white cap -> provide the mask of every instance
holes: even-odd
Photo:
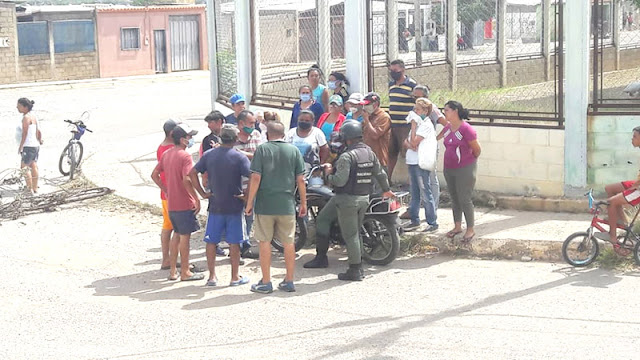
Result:
[[[363,101],[364,97],[361,93],[352,93],[347,101],[347,103],[353,104],[354,105],[358,105]]]

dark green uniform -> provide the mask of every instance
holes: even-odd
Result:
[[[328,176],[328,181],[334,188],[336,194],[323,208],[316,219],[317,241],[328,242],[324,244],[317,244],[319,249],[327,249],[331,224],[337,219],[347,248],[349,265],[361,264],[361,240],[359,234],[359,230],[369,203],[369,195],[372,190],[374,177],[378,182],[384,192],[389,191],[389,185],[387,176],[373,151],[361,141],[350,146],[336,161],[334,174]]]

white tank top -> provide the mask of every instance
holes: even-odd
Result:
[[[34,120],[34,122],[30,124],[27,131],[27,135],[23,146],[26,147],[39,147],[40,145],[36,135],[37,130],[37,126],[36,121],[38,120]]]

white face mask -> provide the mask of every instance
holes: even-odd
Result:
[[[370,114],[372,114],[374,111],[374,106],[372,105],[365,105],[363,108],[365,109],[363,110]]]

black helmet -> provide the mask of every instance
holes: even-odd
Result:
[[[362,130],[362,126],[358,121],[354,120],[348,120],[343,123],[340,129],[340,136],[344,141],[348,140],[359,139],[363,137]]]

